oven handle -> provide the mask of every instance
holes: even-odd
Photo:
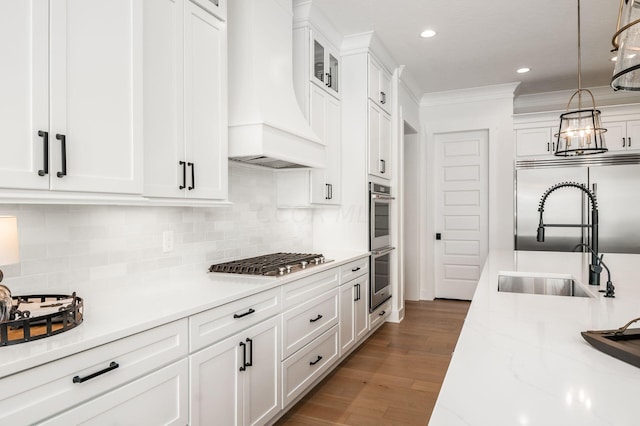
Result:
[[[395,200],[395,197],[392,197],[387,195],[375,194],[371,194],[371,198],[373,199],[390,200]]]
[[[374,256],[380,256],[388,253],[396,249],[394,248],[396,247],[390,247],[383,249],[379,250],[371,251],[371,255]]]

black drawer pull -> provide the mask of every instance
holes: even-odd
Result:
[[[119,364],[116,362],[112,361],[108,367],[104,369],[84,377],[76,376],[73,377],[73,383],[82,383],[86,381],[94,378],[101,375],[118,368]]]
[[[38,173],[39,176],[44,176],[49,173],[49,147],[48,132],[44,131],[38,131],[38,136],[43,138],[43,169],[39,170]]]
[[[239,345],[240,346],[243,348],[243,361],[242,365],[239,369],[239,371],[245,371],[246,369],[247,364],[246,359],[246,343],[242,342],[240,342]]]
[[[250,308],[247,312],[240,314],[234,314],[233,317],[235,319],[241,318],[254,313],[257,312],[252,308]]]
[[[315,365],[323,359],[323,357],[319,355],[318,355],[316,360],[314,361],[309,362],[310,366],[314,366]]]
[[[61,141],[61,161],[62,171],[57,172],[57,178],[61,178],[67,175],[67,170],[66,147],[66,136],[62,134],[56,134],[56,139]]]
[[[385,315],[386,311],[383,310],[379,315],[380,316],[381,316]]]
[[[195,187],[195,174],[194,170],[195,168],[194,163],[189,162],[188,161],[187,166],[191,167],[191,186],[190,186],[186,189],[190,190],[193,190]]]
[[[359,267],[355,267],[357,268],[353,268],[352,271],[352,272],[356,272],[360,270],[361,268]]]
[[[312,323],[315,322],[319,320],[324,317],[320,314],[319,313],[315,319],[312,319],[308,320]]]
[[[179,185],[179,189],[184,189],[186,186],[186,162],[183,161],[179,161],[179,166],[182,166],[182,185]]]
[[[249,367],[252,366],[253,354],[253,343],[252,339],[248,338],[246,338],[246,342],[250,345],[249,348],[249,362],[245,363],[245,366]]]

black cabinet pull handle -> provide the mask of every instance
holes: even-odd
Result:
[[[631,137],[628,137],[628,147],[631,147]]]
[[[357,268],[352,268],[352,272],[356,272],[360,270],[362,268],[358,267],[355,267]]]
[[[383,175],[386,171],[386,163],[384,159],[380,159],[380,173],[383,173]]]
[[[235,319],[241,318],[247,316],[256,312],[253,308],[250,308],[248,311],[241,314],[234,314],[233,317]]]
[[[381,91],[380,94],[381,94],[380,103],[382,104],[386,104],[386,93]]]
[[[550,144],[548,141],[547,146],[547,151],[550,152]]]
[[[355,284],[354,286],[356,291],[356,295],[354,301],[355,302],[356,302],[360,299],[360,295],[359,284]]]
[[[624,136],[622,139],[623,145],[622,143],[622,147],[625,147],[626,145],[626,139]]]
[[[248,367],[252,366],[253,354],[253,343],[252,339],[248,338],[246,338],[246,341],[249,345],[249,362],[245,364]]]
[[[62,134],[56,134],[56,139],[61,141],[61,152],[62,156],[61,159],[62,171],[57,172],[57,178],[61,178],[67,175],[67,171],[66,150],[66,136]]]
[[[325,184],[325,199],[328,200],[330,199],[329,190],[330,184]]]
[[[239,346],[243,348],[243,361],[242,365],[239,369],[239,371],[245,371],[246,369],[247,364],[246,361],[246,343],[240,341]]]
[[[84,377],[76,376],[75,375],[72,379],[73,383],[82,383],[86,381],[94,378],[101,375],[118,368],[119,364],[116,362],[112,361],[108,367],[104,369]]]
[[[324,317],[320,314],[318,314],[316,318],[308,320],[311,322],[309,323],[311,323],[315,322],[319,320]]]
[[[44,176],[49,173],[49,145],[48,132],[44,131],[38,131],[38,136],[43,138],[43,169],[39,170],[38,173],[39,176]]]
[[[318,355],[316,360],[315,361],[311,361],[309,364],[310,366],[314,366],[315,365],[323,359],[323,357],[319,355]]]
[[[186,189],[190,190],[193,190],[195,187],[195,173],[194,171],[195,167],[194,163],[189,162],[188,164],[187,162],[187,166],[191,167],[191,186],[190,186]]]
[[[332,199],[333,197],[333,184],[329,184],[329,188],[330,192],[329,199]]]
[[[380,316],[382,316],[386,314],[386,311],[382,311],[379,315]]]
[[[555,151],[555,142],[552,142],[552,151]]]
[[[331,78],[329,73],[325,73],[326,79],[325,84],[328,88],[329,87],[331,86],[330,79]]]
[[[179,189],[184,189],[186,186],[186,162],[182,161],[179,161],[179,166],[182,166],[182,185],[179,186]]]

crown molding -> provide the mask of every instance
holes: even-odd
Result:
[[[426,93],[421,97],[420,106],[432,106],[474,102],[503,99],[513,99],[515,91],[520,83],[518,82],[505,84],[465,89]]]
[[[562,90],[564,91],[546,92],[542,93],[521,95],[515,98],[514,103],[514,113],[517,114],[537,112],[566,110],[568,100],[576,90]],[[635,92],[615,91],[609,86],[597,86],[589,89],[595,97],[596,107],[618,105],[631,104],[640,102],[640,92]]]

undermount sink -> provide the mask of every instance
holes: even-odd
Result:
[[[500,272],[498,275],[498,291],[503,292],[522,293],[544,295],[564,296],[573,297],[593,297],[584,287],[570,276],[557,274],[543,275],[524,273],[515,273],[511,272],[507,273]]]

